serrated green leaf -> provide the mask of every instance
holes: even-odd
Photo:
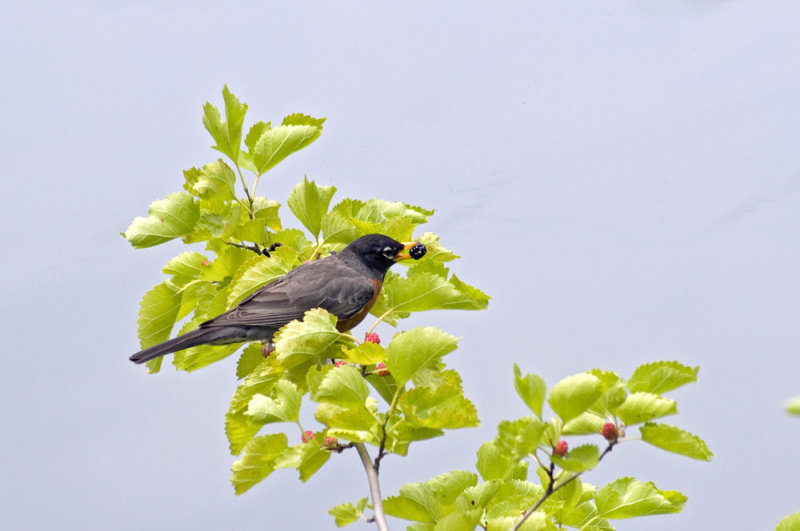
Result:
[[[537,416],[541,418],[543,401],[546,395],[546,383],[540,376],[533,374],[527,374],[523,376],[517,364],[514,364],[514,386],[517,393],[525,403]]]
[[[396,334],[388,346],[386,364],[397,383],[401,387],[419,371],[437,362],[445,355],[455,350],[459,339],[445,332],[433,327],[418,327],[407,331]]]
[[[630,392],[646,392],[658,394],[673,390],[686,384],[697,381],[698,367],[689,367],[674,361],[660,361],[639,366],[627,383]]]
[[[709,461],[713,455],[704,441],[698,437],[680,428],[666,424],[646,423],[640,429],[640,433],[643,440],[659,448],[695,459]]]
[[[353,348],[349,348],[343,349],[343,354],[347,356],[352,362],[363,365],[373,365],[386,360],[386,352],[384,348],[378,344],[369,342],[365,342],[357,345]]]
[[[260,138],[263,133],[271,128],[271,122],[267,122],[259,121],[251,126],[245,138],[245,144],[249,151],[251,156],[256,144]]]
[[[526,520],[518,529],[521,531],[556,531],[556,527],[545,512],[537,511],[532,514]],[[521,517],[507,516],[503,516],[488,521],[487,526],[487,531],[507,531],[514,528]]]
[[[213,148],[227,155],[236,163],[238,160],[241,142],[243,120],[247,111],[248,105],[240,102],[236,96],[229,91],[226,84],[223,88],[223,97],[225,105],[226,121],[222,120],[219,111],[215,106],[208,102],[204,106],[203,124],[216,143]]]
[[[786,411],[791,414],[796,415],[800,415],[800,396],[798,396],[789,401],[786,405]]]
[[[275,335],[274,340],[278,360],[287,368],[293,367],[310,360],[324,357],[325,351],[340,341],[346,341],[349,336],[340,333],[336,328],[337,317],[320,308],[316,308],[306,312],[302,321],[293,321],[285,326]]]
[[[291,154],[309,145],[317,139],[322,133],[322,125],[303,124],[301,125],[283,125],[274,128],[264,129],[252,150],[252,160],[259,175],[263,174]]]
[[[651,482],[644,483],[628,476],[615,481],[598,490],[595,496],[595,502],[600,516],[609,519],[621,519],[642,516],[676,513],[682,510],[686,500],[685,496],[674,491],[661,491]]]
[[[558,466],[565,470],[572,472],[583,472],[594,468],[597,464],[600,454],[599,449],[596,445],[586,444],[569,450],[566,456],[562,457],[555,455],[551,456],[552,461]]]
[[[240,380],[248,376],[264,361],[263,346],[259,343],[252,343],[245,348],[237,362],[236,375]]]
[[[247,242],[253,242],[261,245],[267,248],[267,241],[270,237],[269,229],[276,231],[280,231],[282,226],[278,211],[280,207],[280,203],[260,196],[253,197],[253,219],[250,219],[249,215],[246,211],[242,209],[241,216],[237,226],[230,232],[230,237],[235,240]],[[281,241],[277,239],[273,241]]]
[[[367,503],[367,498],[365,497],[358,501],[358,507],[349,502],[335,506],[327,512],[335,518],[335,525],[338,527],[343,527],[352,523],[363,517],[362,515]]]
[[[320,383],[311,389],[311,399],[318,402],[328,402],[344,408],[357,408],[363,406],[369,393],[369,389],[360,372],[357,368],[350,366],[341,366],[330,369],[324,376]]]
[[[287,448],[287,438],[284,433],[255,437],[245,447],[242,458],[236,461],[232,466],[233,475],[231,479],[236,495],[240,495],[271,474],[275,469],[275,461]]]
[[[484,481],[507,478],[512,473],[512,462],[511,457],[507,452],[500,448],[496,442],[493,440],[485,443],[480,447],[477,453],[477,457],[476,468]]]
[[[297,218],[309,231],[317,239],[321,228],[322,217],[327,213],[331,199],[337,190],[334,186],[320,186],[304,177],[304,181],[296,186],[291,193],[287,201],[290,208]]]
[[[581,373],[563,379],[552,388],[548,402],[555,413],[565,422],[576,417],[587,410],[602,394],[602,383],[596,376],[585,373]]]
[[[503,421],[498,424],[498,434],[495,439],[502,451],[508,454],[513,462],[526,457],[535,453],[547,424],[537,417],[527,416],[511,421]]]
[[[269,258],[262,256],[254,256],[242,264],[235,272],[227,302],[228,308],[232,308],[249,294],[284,275],[295,267],[298,261],[296,251],[288,246],[282,246],[271,252]]]
[[[373,444],[379,444],[379,434],[381,430],[381,424],[377,418],[363,407],[359,409],[347,409],[339,408],[324,421],[329,428],[327,432],[329,436],[353,442],[367,442]],[[319,414],[316,419],[321,420]],[[326,404],[321,404],[319,409]]]
[[[236,177],[233,171],[222,159],[218,159],[217,161],[204,166],[197,176],[195,182],[192,184],[190,192],[197,197],[205,200],[221,202],[235,199],[235,189]]]
[[[424,523],[432,523],[440,521],[448,514],[453,512],[456,499],[462,494],[464,490],[477,484],[477,475],[463,471],[453,471],[435,477],[423,483],[409,483],[401,487],[399,495],[387,498],[384,503],[385,512],[389,515]]]
[[[166,281],[155,286],[142,297],[138,316],[138,333],[141,348],[144,349],[162,342],[168,339],[181,305],[182,293],[172,282]]]
[[[562,433],[566,435],[579,435],[598,434],[602,432],[602,427],[605,423],[606,419],[588,411],[587,411],[563,424]]]
[[[420,263],[410,268],[407,278],[394,275],[387,276],[384,281],[381,298],[372,309],[372,314],[383,315],[387,313],[396,314],[419,311],[451,309],[474,310],[485,309],[488,305],[489,297],[478,289],[465,284],[454,275],[447,277],[448,270],[436,262],[430,261]]]
[[[176,352],[173,357],[173,364],[177,370],[183,370],[189,372],[195,371],[228,357],[241,347],[242,343],[236,343],[225,345],[201,345]]]
[[[241,454],[245,446],[257,435],[263,424],[257,423],[243,413],[232,413],[228,412],[225,417],[225,430],[226,436],[229,442],[229,449],[232,455],[237,455]]]
[[[453,385],[442,385],[435,388],[427,387],[416,387],[404,393],[398,402],[398,406],[405,416],[406,420],[416,426],[437,429],[450,429],[479,426],[476,408],[464,395],[461,388]]]
[[[800,512],[795,513],[785,517],[779,522],[774,531],[797,531],[800,527]]]
[[[286,380],[280,380],[272,387],[270,395],[256,394],[249,402],[246,414],[251,417],[257,422],[263,423],[282,422],[298,422],[302,396],[296,385]]]
[[[481,510],[472,510],[470,511],[461,511],[450,513],[436,523],[433,531],[460,531],[473,530],[478,526],[481,515]]]
[[[200,216],[200,210],[194,198],[187,193],[176,192],[168,195],[165,199],[155,201],[150,205],[147,218],[139,217],[135,218],[124,235],[134,248],[145,248],[161,244],[192,232]]]
[[[199,278],[202,272],[203,263],[208,260],[205,255],[195,252],[185,252],[168,261],[166,265],[161,269],[163,273],[184,279],[186,281]]]
[[[287,449],[275,458],[274,464],[275,468],[297,468],[301,481],[305,482],[318,470],[327,462],[330,457],[331,452],[323,447],[323,439],[326,435],[321,432],[315,434],[314,439],[308,441]]]
[[[643,392],[630,393],[622,404],[612,412],[628,426],[645,422],[657,418],[677,413],[677,406],[674,400],[665,398],[655,394]]]

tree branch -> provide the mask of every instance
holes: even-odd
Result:
[[[389,531],[382,505],[382,500],[378,478],[378,473],[365,447],[364,443],[356,443],[355,446],[361,459],[363,465],[368,479],[374,514],[373,519],[380,531]]]

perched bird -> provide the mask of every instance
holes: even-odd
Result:
[[[270,341],[280,328],[295,319],[302,319],[306,311],[316,308],[323,308],[338,318],[337,328],[342,332],[353,328],[365,318],[378,297],[386,272],[395,262],[409,258],[420,259],[425,253],[425,246],[419,243],[401,243],[381,234],[370,234],[353,241],[339,253],[300,266],[251,294],[233,309],[201,324],[197,329],[141,351],[131,356],[130,361],[140,364],[166,354],[203,344],[217,345],[251,341]]]

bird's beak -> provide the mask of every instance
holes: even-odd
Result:
[[[394,261],[396,262],[404,260],[411,259],[412,258],[409,252],[411,248],[417,244],[416,242],[404,242],[403,245],[403,249],[395,255]]]

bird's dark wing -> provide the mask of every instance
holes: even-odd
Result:
[[[359,312],[374,296],[374,288],[368,277],[344,264],[336,257],[329,257],[299,267],[250,295],[235,308],[202,324],[201,327],[234,326],[270,327],[279,328],[293,320],[302,318],[306,311],[319,307],[324,309],[337,316],[341,321]]]

